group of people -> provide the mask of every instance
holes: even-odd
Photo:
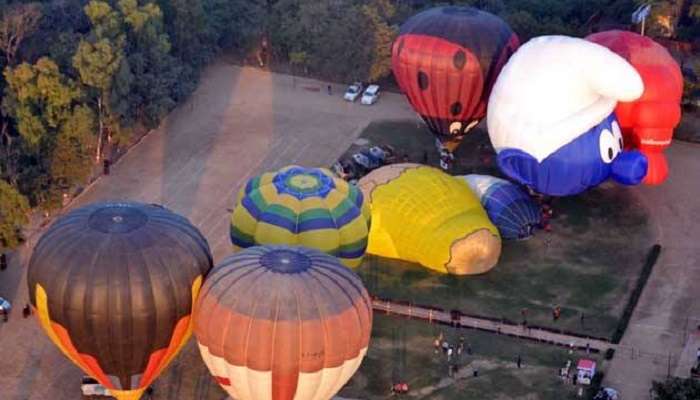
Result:
[[[458,344],[456,346],[451,344],[445,339],[443,333],[441,332],[434,342],[435,354],[437,354],[441,351],[447,357],[447,361],[450,362],[453,356],[458,356],[462,354],[466,350],[467,354],[471,354],[472,352],[471,346],[467,343],[465,343],[465,339],[463,335],[460,336]]]

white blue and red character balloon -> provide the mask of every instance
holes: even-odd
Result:
[[[406,95],[411,106],[423,119],[444,148],[451,152],[458,146],[465,134],[484,117],[490,92],[502,67],[518,46],[520,41],[507,23],[493,14],[469,7],[446,6],[432,8],[417,14],[403,23],[392,49],[392,70],[399,86]]]
[[[613,112],[618,101],[632,101],[640,97],[644,90],[642,79],[633,67],[625,60],[604,47],[581,39],[562,36],[544,36],[530,40],[515,53],[504,67],[494,86],[489,100],[487,122],[491,141],[498,155],[497,160],[500,169],[507,176],[544,194],[562,196],[578,194],[611,178],[621,184],[636,185],[643,180],[647,172],[647,158],[638,151],[625,151],[620,127]]]

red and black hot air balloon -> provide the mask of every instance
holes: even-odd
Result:
[[[683,79],[680,67],[664,46],[645,36],[632,32],[616,30],[610,30],[589,35],[586,39],[606,47],[626,59],[638,72],[644,82],[644,91],[641,97],[631,102],[619,102],[615,110],[624,138],[625,146],[637,149],[648,158],[648,172],[644,179],[645,184],[653,185],[662,183],[668,177],[668,165],[663,151],[671,144],[673,133],[681,118],[681,108],[680,104],[683,90]]]
[[[213,266],[208,243],[197,229],[184,218],[160,206],[135,203],[98,203],[77,209],[58,219],[39,240],[29,263],[27,274],[30,300],[42,328],[53,343],[74,363],[105,386],[117,400],[136,400],[175,356],[191,335],[192,322],[191,313],[204,277]]]
[[[491,89],[501,69],[519,45],[518,37],[502,19],[490,13],[469,7],[446,6],[429,9],[410,18],[401,27],[399,35],[392,47],[392,70],[399,85],[414,109],[423,119],[445,148],[451,152],[458,146],[464,135],[484,117]]]

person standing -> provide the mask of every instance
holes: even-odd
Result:
[[[329,85],[327,85],[327,91],[329,96],[332,95],[332,87],[329,83]]]
[[[522,360],[520,355],[518,355],[516,363],[517,363],[517,368],[519,368],[520,370],[521,366]]]

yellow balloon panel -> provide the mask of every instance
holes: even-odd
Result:
[[[416,164],[396,164],[377,169],[361,179],[359,185],[371,207],[372,220],[367,251],[372,254],[419,263],[438,272],[465,275],[484,273],[496,265],[501,249],[501,241],[497,229],[490,221],[479,200],[469,187],[451,176],[437,169]]]

